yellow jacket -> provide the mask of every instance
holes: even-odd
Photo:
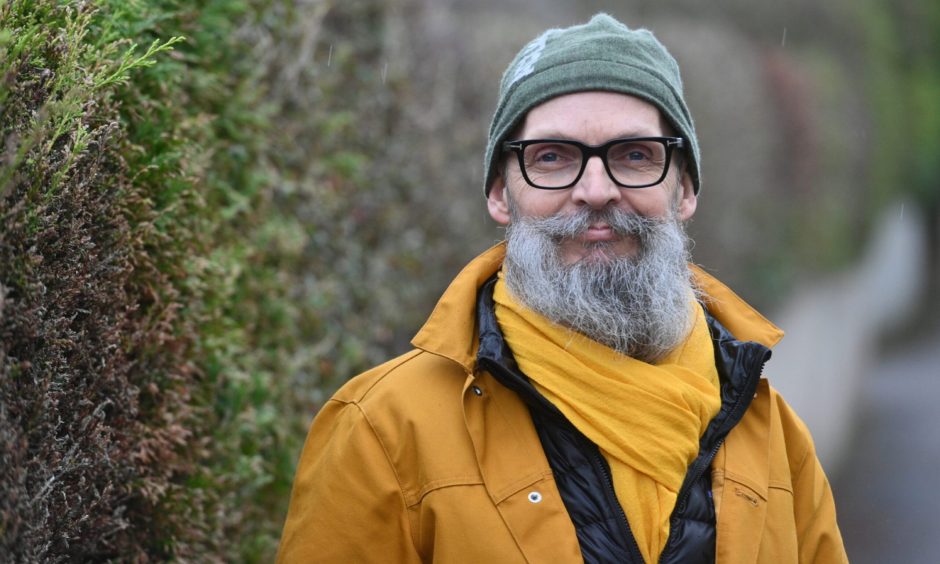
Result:
[[[488,373],[476,368],[477,337],[475,308],[477,289],[500,267],[505,247],[498,244],[470,263],[452,283],[413,342],[416,349],[353,378],[328,401],[313,422],[298,467],[278,556],[280,563],[334,562],[551,563],[582,562],[578,542],[526,406]],[[766,380],[761,380],[755,398],[741,422],[732,430],[712,463],[712,480],[717,519],[716,561],[720,563],[848,562],[837,525],[832,495],[806,427]],[[696,283],[709,295],[708,311],[738,338],[773,346],[783,333],[714,278],[695,268]]]

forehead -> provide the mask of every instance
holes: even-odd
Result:
[[[665,121],[660,112],[654,105],[637,97],[620,93],[600,91],[589,91],[563,95],[549,100],[531,109],[527,114],[522,125],[522,138],[568,138],[590,143],[599,143],[616,137],[647,136],[662,136],[665,131]]]

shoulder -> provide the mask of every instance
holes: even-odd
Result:
[[[459,399],[468,375],[459,364],[437,355],[416,349],[388,361],[352,378],[335,393],[330,401],[342,404],[355,404],[365,413],[392,409],[409,411],[421,407],[427,411],[429,405],[438,405],[446,398]]]
[[[460,365],[443,357],[416,349],[376,367],[352,379],[329,400],[315,420],[311,433],[320,445],[336,441],[336,430],[349,426],[359,427],[368,439],[364,445],[382,452],[397,476],[407,505],[415,503],[426,491],[430,482],[450,483],[456,480],[477,479],[474,452],[466,426],[464,408],[465,390],[472,376]],[[364,446],[353,442],[335,446],[340,450],[356,449]]]

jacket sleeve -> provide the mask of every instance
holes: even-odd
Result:
[[[794,499],[794,518],[797,530],[797,540],[799,548],[799,562],[810,564],[840,564],[848,562],[840,531],[837,522],[834,498],[827,478],[816,455],[812,439],[806,426],[782,400],[781,416],[785,426],[795,427],[802,439],[791,443],[800,446],[801,453],[794,453],[791,459],[796,463],[791,465],[791,476]]]
[[[421,562],[414,548],[404,500],[397,476],[385,450],[368,419],[358,404],[330,400],[315,419],[307,438],[296,473],[287,517],[280,543],[277,560],[279,564],[304,563],[404,563]]]

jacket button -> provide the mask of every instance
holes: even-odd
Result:
[[[527,496],[529,501],[534,504],[540,503],[542,500],[542,494],[537,491],[532,491]]]
[[[482,396],[483,392],[481,388],[475,385],[474,384],[471,388],[474,394],[478,396]]]

